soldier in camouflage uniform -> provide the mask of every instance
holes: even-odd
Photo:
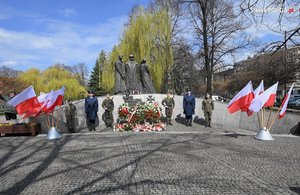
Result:
[[[68,104],[65,108],[65,114],[68,131],[71,133],[74,133],[75,131],[76,110],[77,110],[75,105],[73,104],[72,100],[68,100]]]
[[[212,112],[214,109],[214,103],[212,99],[211,99],[209,94],[208,93],[205,97],[205,98],[202,103],[202,110],[204,111],[204,115],[206,123],[205,127],[206,126],[211,127],[211,120]]]
[[[112,99],[108,93],[107,95],[103,102],[102,103],[102,107],[105,111],[102,116],[102,118],[105,123],[106,127],[110,127],[113,128],[113,114],[114,106],[113,97]]]
[[[173,111],[175,104],[175,102],[172,96],[171,97],[171,93],[169,93],[168,92],[167,97],[162,100],[162,104],[165,108],[165,112],[167,119],[167,125],[173,125],[171,121],[171,116],[172,118]]]

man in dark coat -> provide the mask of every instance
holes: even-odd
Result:
[[[88,97],[85,98],[85,106],[86,120],[89,131],[96,131],[96,123],[98,119],[98,114],[97,116],[98,108],[98,101],[96,97],[94,97],[94,95],[93,91],[89,91],[88,93],[89,93]]]
[[[143,92],[146,93],[155,93],[155,91],[152,80],[148,66],[146,63],[146,59],[143,59],[141,63],[141,68],[140,66],[141,70],[140,69],[141,73],[141,81],[143,89]]]
[[[188,90],[188,93],[184,96],[183,101],[183,108],[186,119],[186,126],[192,126],[192,115],[195,114],[195,98],[193,94],[192,94],[190,90]]]
[[[212,112],[214,109],[214,103],[212,99],[211,99],[209,94],[208,93],[205,97],[205,98],[202,103],[202,110],[204,111],[204,115],[206,123],[205,126],[211,127],[211,120]]]
[[[172,93],[168,93],[166,99],[165,97],[162,101],[162,104],[165,108],[165,112],[167,119],[167,125],[173,125],[171,121],[172,113],[173,115],[173,110],[175,106],[175,104],[174,97],[170,94]]]
[[[119,55],[118,59],[115,63],[115,94],[119,94],[119,93],[123,94],[126,90],[126,80],[125,69],[125,65],[122,60],[123,58],[123,56],[121,55]]]
[[[104,114],[103,112],[102,118],[106,125],[106,127],[114,128],[113,127],[113,116],[114,104],[113,100],[108,93],[107,95],[103,102],[102,103],[102,107],[104,110]]]

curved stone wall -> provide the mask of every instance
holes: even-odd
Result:
[[[257,120],[257,116],[255,113],[252,117],[247,117],[246,113],[238,112],[234,114],[229,114],[226,108],[226,104],[221,102],[215,102],[215,109],[212,116],[212,126],[226,130],[230,130],[241,129],[257,132],[259,128]],[[296,129],[300,120],[300,116],[296,114],[291,113],[287,113],[285,117],[280,120],[276,120],[271,131],[272,134],[288,134]],[[77,108],[77,128],[79,132],[86,128],[85,114],[84,109],[84,100],[74,101],[74,104]],[[175,106],[173,114],[173,119],[178,120],[182,120],[184,116],[182,103],[183,101],[183,96],[174,96]],[[62,105],[61,110],[54,112],[54,123],[59,124],[58,127],[63,133],[67,132],[64,113]],[[203,111],[201,110],[202,100],[204,100],[200,98],[196,98],[196,107],[195,111],[194,120],[204,121]],[[30,119],[30,122],[40,122],[42,125],[42,132],[46,133],[48,129],[45,116],[41,116],[34,119]],[[121,95],[114,96],[115,107],[114,112],[114,119],[116,122],[117,116],[117,110],[118,106],[124,102]],[[103,111],[101,104],[105,97],[98,97],[99,106],[99,110],[98,114],[100,121],[100,125],[105,125],[101,118]],[[163,109],[163,115],[164,113],[164,109],[161,104],[162,99],[167,96],[163,94],[153,94],[156,100]],[[134,98],[140,98],[145,102],[148,96],[149,95],[134,95]],[[269,115],[269,111],[266,110],[266,117],[270,116]],[[272,118],[276,113],[277,112],[272,112]],[[24,120],[18,119],[19,123]],[[50,116],[47,118],[51,120],[52,116]],[[24,122],[28,122],[28,118],[27,120]]]

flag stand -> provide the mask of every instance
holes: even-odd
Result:
[[[272,141],[274,140],[272,136],[271,135],[269,130],[270,130],[269,126],[271,115],[272,109],[271,107],[269,114],[268,120],[266,124],[264,123],[267,121],[262,121],[262,126],[260,126],[260,129],[254,137],[256,139],[264,141]],[[265,108],[262,108],[262,120],[263,120],[267,119],[265,117]],[[259,114],[258,116],[258,120],[259,124],[261,124],[259,118]]]
[[[52,113],[51,127],[48,131],[47,138],[49,140],[57,139],[61,138],[61,134],[60,136],[59,129],[53,125],[55,125],[55,123],[54,114]]]
[[[269,131],[269,130],[266,129],[266,127],[264,127],[253,137],[256,139],[264,141],[270,141],[274,140],[271,135]]]
[[[256,135],[256,136],[253,137],[256,139],[257,139],[265,141],[270,141],[274,140],[271,135],[270,132],[271,129],[282,107],[282,105],[281,105],[278,110],[274,117],[273,118],[272,122],[270,124],[270,121],[272,109],[270,111],[269,117],[267,125],[267,127],[263,127]]]
[[[55,127],[51,127],[49,130],[48,134],[47,135],[47,139],[50,140],[57,139],[61,138],[61,135],[59,133],[57,128]]]

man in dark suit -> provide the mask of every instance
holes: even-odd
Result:
[[[85,98],[85,106],[86,120],[89,131],[96,131],[96,123],[98,119],[99,121],[97,113],[98,111],[98,101],[96,97],[94,95],[93,91],[89,91],[88,93],[89,93],[88,97]]]

